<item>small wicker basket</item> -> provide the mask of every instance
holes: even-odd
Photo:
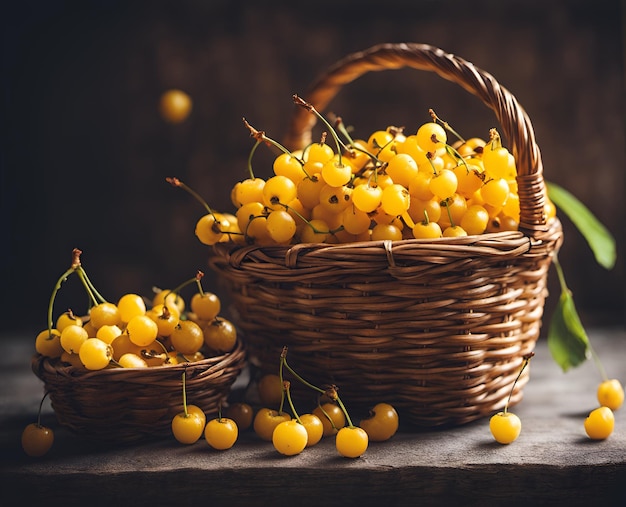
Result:
[[[516,99],[491,76],[465,60],[426,44],[384,44],[344,57],[318,79],[304,97],[321,112],[342,87],[367,72],[407,67],[433,72],[473,93],[494,111],[507,145],[517,161],[521,215],[519,231],[427,240],[376,241],[347,244],[298,244],[291,246],[245,246],[219,242],[211,251],[208,264],[226,280],[251,359],[265,372],[277,372],[281,348],[288,345],[290,364],[312,383],[338,385],[343,400],[351,407],[370,407],[381,400],[394,404],[405,422],[424,427],[460,425],[484,417],[503,407],[526,354],[532,352],[539,336],[547,287],[547,274],[553,255],[562,242],[562,227],[557,218],[548,223],[544,209],[546,198],[540,153],[529,118]],[[297,107],[286,143],[293,150],[309,145],[315,116]],[[515,387],[510,405],[519,403],[528,376],[527,368]]]
[[[168,366],[158,366],[146,368],[110,368],[94,371],[74,367],[60,361],[35,354],[32,360],[32,370],[44,383],[58,422],[75,433],[93,440],[108,441],[122,444],[171,436],[171,422],[175,415],[183,410],[182,374],[186,374],[185,381],[188,404],[198,405],[207,415],[217,414],[219,405],[224,401],[230,392],[232,385],[246,365],[245,347],[239,339],[235,349],[229,353],[206,358],[200,361]]]

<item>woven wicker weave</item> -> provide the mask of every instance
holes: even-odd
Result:
[[[243,344],[239,341],[233,351],[199,361],[175,365],[144,368],[111,368],[95,371],[82,370],[39,355],[33,356],[32,370],[44,383],[58,422],[74,432],[90,439],[120,443],[128,443],[171,436],[171,422],[175,415],[183,410],[182,395],[182,374],[186,374],[187,403],[199,406],[206,414],[217,414],[219,405],[227,397],[234,382],[246,364]]]
[[[377,241],[347,244],[299,244],[291,246],[241,246],[219,242],[209,256],[209,265],[226,279],[251,358],[266,372],[277,372],[281,348],[288,345],[290,362],[305,378],[319,385],[336,384],[347,405],[369,407],[381,400],[395,404],[403,421],[426,427],[463,424],[488,415],[503,406],[526,354],[531,353],[539,336],[550,260],[562,241],[562,228],[557,218],[548,223],[543,209],[546,197],[541,158],[529,118],[513,96],[490,75],[464,60],[426,44],[383,44],[346,57],[321,76],[304,97],[321,112],[342,87],[367,72],[409,67],[433,72],[471,92],[492,109],[501,127],[501,133],[517,162],[521,214],[519,231],[430,240]],[[310,144],[315,116],[301,108],[296,110],[286,144],[293,150]],[[515,387],[510,405],[518,403],[529,377],[527,368]]]

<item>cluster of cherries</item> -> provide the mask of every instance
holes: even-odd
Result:
[[[80,260],[81,250],[73,249],[71,266],[58,280],[51,295],[48,311],[48,327],[37,335],[35,342],[35,351],[49,360],[73,368],[94,371],[110,368],[143,368],[164,367],[203,360],[208,357],[231,352],[237,344],[237,330],[233,323],[220,315],[221,301],[216,294],[202,289],[203,272],[199,273],[172,290],[157,290],[150,300],[133,293],[124,294],[116,303],[105,300],[96,289],[85,272]],[[76,316],[72,310],[65,311],[54,320],[53,315],[54,302],[61,285],[71,275],[78,275],[92,303],[85,317]],[[47,444],[52,444],[52,431],[42,427],[39,421],[28,426],[23,434],[23,447],[29,455],[40,455],[48,450]],[[181,292],[186,286],[195,284],[197,289],[187,304]]]
[[[391,127],[373,132],[367,139],[353,139],[340,118],[332,125],[310,104],[294,95],[295,103],[317,115],[326,125],[334,141],[334,147],[326,142],[328,133],[324,132],[320,141],[311,143],[303,149],[290,151],[243,120],[255,141],[248,160],[249,177],[236,183],[231,190],[231,200],[236,209],[235,213],[221,213],[211,209],[198,195],[175,178],[167,179],[174,185],[186,188],[206,206],[207,212],[196,224],[196,235],[203,244],[211,245],[224,240],[247,244],[340,243],[379,240],[424,239],[443,237],[475,235],[491,232],[517,230],[520,213],[516,161],[502,141],[497,129],[491,129],[488,141],[478,138],[465,139],[430,109],[432,120],[421,125],[414,133],[406,134],[403,128]],[[277,151],[270,178],[256,177],[252,167],[253,154],[260,145],[268,145]],[[555,216],[555,207],[548,198],[545,215],[550,219]],[[449,131],[457,137],[448,144]]]
[[[176,415],[172,424],[172,430],[175,437],[180,443],[191,444],[199,440],[203,433],[208,444],[214,449],[225,450],[233,446],[237,440],[239,432],[252,428],[259,439],[270,442],[280,454],[290,456],[298,454],[320,442],[323,437],[334,436],[336,450],[342,457],[357,458],[364,454],[370,441],[382,442],[388,440],[397,432],[399,424],[398,412],[389,403],[378,403],[370,411],[369,416],[361,420],[359,425],[354,425],[347,410],[338,393],[336,386],[330,386],[325,389],[315,386],[300,376],[287,362],[287,349],[284,348],[280,358],[279,374],[263,374],[256,384],[258,395],[262,406],[256,410],[249,403],[242,401],[230,404],[222,417],[221,410],[217,417],[207,423],[203,413],[197,406],[187,405],[183,398],[184,411]],[[311,412],[299,414],[291,395],[291,383],[287,376],[311,389],[319,395],[317,406]]]
[[[237,340],[237,332],[232,322],[220,316],[221,302],[216,294],[203,290],[201,280],[204,275],[200,272],[173,290],[157,290],[150,301],[135,293],[123,294],[116,303],[105,300],[93,286],[80,262],[80,250],[74,249],[72,266],[59,279],[50,299],[48,328],[38,334],[35,343],[37,353],[79,368],[94,370],[113,367],[140,368],[171,365],[205,359],[207,353],[214,354],[232,352]],[[61,285],[70,274],[75,274],[81,279],[92,303],[86,318],[76,316],[72,310],[65,311],[53,322],[52,316],[55,297]],[[198,290],[191,298],[187,312],[185,298],[179,293],[185,286],[196,283]]]

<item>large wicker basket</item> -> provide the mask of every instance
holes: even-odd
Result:
[[[185,372],[187,403],[199,406],[208,415],[217,414],[219,405],[229,396],[232,385],[246,365],[246,356],[243,344],[240,339],[234,350],[228,353],[214,356],[199,361],[167,366],[157,366],[146,368],[110,368],[94,371],[74,367],[57,359],[47,358],[38,354],[32,358],[32,370],[44,383],[58,422],[72,431],[89,439],[114,442],[122,444],[171,436],[171,422],[175,415],[183,410],[182,376]]]
[[[540,153],[529,118],[512,94],[487,73],[463,59],[427,44],[382,44],[342,59],[315,82],[304,98],[321,112],[343,86],[367,72],[407,67],[433,72],[471,92],[494,111],[506,143],[516,159],[521,213],[519,231],[430,240],[377,241],[335,245],[317,244],[263,247],[218,243],[209,256],[209,265],[226,279],[251,358],[265,372],[277,372],[281,348],[288,346],[291,365],[313,383],[338,385],[342,399],[349,407],[370,406],[382,400],[395,405],[403,421],[425,427],[460,425],[484,417],[503,407],[526,354],[532,353],[540,332],[550,262],[562,239],[562,228],[557,218],[548,223],[544,209],[546,198]],[[310,144],[315,117],[304,109],[296,110],[286,144],[293,150]],[[519,403],[528,376],[528,368],[515,386],[510,405]]]

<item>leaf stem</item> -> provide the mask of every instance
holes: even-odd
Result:
[[[558,259],[557,253],[555,251],[553,259],[553,263],[557,272],[558,277],[560,286],[562,292],[571,296],[572,293],[567,284],[564,273],[563,269]],[[592,345],[590,340],[587,337],[587,348],[598,370],[602,380],[607,380],[608,378],[604,367],[598,355]]]

